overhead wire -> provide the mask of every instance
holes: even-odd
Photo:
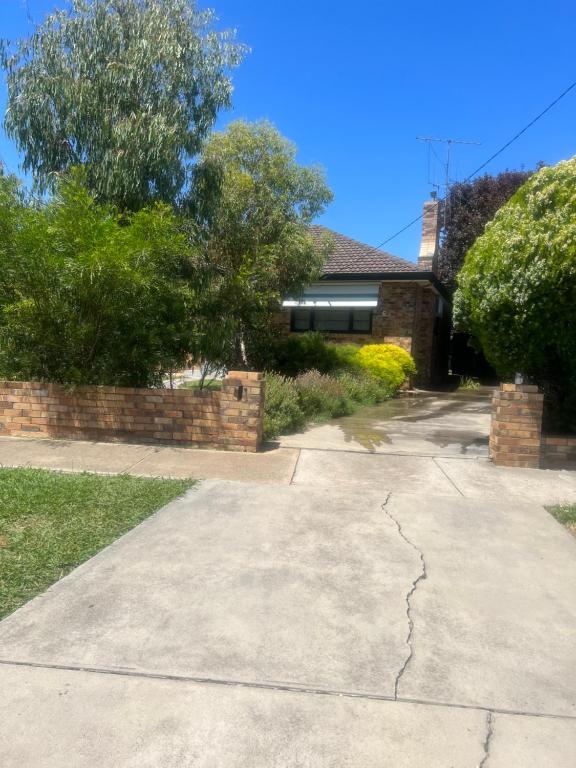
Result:
[[[460,183],[467,183],[490,163],[501,154],[537,122],[571,91],[576,87],[576,81],[570,85],[544,109],[502,146]],[[397,237],[423,218],[422,212],[416,217],[392,235],[375,247],[380,248]],[[445,199],[441,198],[440,203]]]

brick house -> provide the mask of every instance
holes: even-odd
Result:
[[[278,321],[286,334],[318,330],[333,342],[372,343],[395,343],[413,354],[418,370],[415,384],[424,388],[441,380],[446,367],[449,306],[436,275],[440,209],[438,200],[430,200],[424,204],[422,236],[418,263],[410,262],[322,227],[312,226],[312,232],[317,236],[328,234],[333,240],[334,248],[325,265],[321,279],[307,287],[302,296],[285,298]]]

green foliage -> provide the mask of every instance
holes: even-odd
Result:
[[[299,395],[301,407],[307,417],[313,417],[320,414],[332,417],[342,416],[351,412],[352,405],[338,379],[334,377],[315,370],[311,370],[297,376],[294,381],[295,388]]]
[[[299,395],[294,385],[294,380],[274,373],[269,373],[266,377],[266,384],[264,426],[264,437],[269,440],[286,433],[300,429],[305,425],[306,417],[300,405]]]
[[[72,0],[68,9],[53,12],[27,39],[20,42],[14,54],[4,51],[3,64],[7,72],[8,100],[5,127],[24,155],[24,169],[32,172],[38,188],[42,191],[53,186],[55,175],[75,165],[85,165],[89,187],[99,201],[113,202],[126,210],[135,210],[155,200],[173,203],[186,183],[192,158],[197,154],[221,107],[229,107],[232,88],[227,71],[239,63],[245,50],[234,42],[231,32],[217,33],[213,28],[214,17],[212,11],[199,11],[194,0]]]
[[[0,619],[42,591],[154,512],[194,485],[194,481],[139,478],[123,475],[108,477],[91,474],[66,474],[33,469],[2,469],[0,474]]]
[[[190,280],[194,258],[176,217],[167,206],[157,205],[128,216],[96,203],[83,185],[81,173],[73,173],[71,178],[61,180],[54,196],[47,204],[23,205],[11,180],[0,177],[0,328],[0,374],[8,378],[45,380],[67,384],[102,384],[130,386],[160,385],[165,372],[182,364],[189,349],[194,298]]]
[[[576,534],[576,504],[564,504],[549,508],[549,510],[554,517],[562,524],[566,526],[575,536]]]
[[[338,368],[339,360],[335,345],[331,345],[326,343],[322,334],[315,332],[292,334],[274,342],[268,350],[268,359],[264,361],[265,367],[288,376],[296,376],[308,370],[316,370],[322,373],[328,373]]]
[[[354,344],[329,343],[328,346],[335,354],[337,363],[335,367],[337,370],[352,371],[359,371],[362,369],[358,359],[358,352],[362,346]]]
[[[388,344],[376,344],[363,346],[357,353],[357,359],[362,367],[373,376],[378,379],[393,392],[397,391],[402,385],[407,377],[416,373],[416,368],[413,360],[409,353],[396,345]]]
[[[296,161],[296,148],[268,123],[262,122],[252,124],[237,120],[224,131],[212,134],[206,143],[196,169],[187,209],[193,223],[193,237],[199,241],[202,255],[203,279],[207,287],[205,316],[208,342],[215,318],[233,318],[220,342],[220,359],[229,365],[247,362],[254,363],[263,340],[271,336],[271,316],[284,296],[298,293],[319,274],[331,244],[327,241],[319,244],[309,235],[308,226],[313,218],[322,212],[332,196],[319,169],[300,166]],[[212,348],[209,354],[218,356],[218,349]]]
[[[470,250],[458,279],[458,290],[455,296],[455,319],[461,329],[471,332],[500,376],[509,380],[517,370],[530,376],[551,395],[547,399],[547,418],[552,426],[576,429],[576,334],[574,330],[574,308],[576,304],[576,157],[554,167],[544,168],[532,177],[499,212]]]
[[[266,377],[266,393],[264,431],[264,437],[269,440],[283,434],[299,430],[310,420],[321,420],[349,414],[362,405],[374,405],[392,396],[394,392],[387,382],[375,378],[371,375],[360,371],[343,371],[330,374],[323,374],[315,370],[311,370],[292,378],[269,372]]]
[[[460,377],[459,389],[464,390],[476,390],[480,388],[480,383],[478,379],[473,377],[465,376]]]
[[[456,183],[450,186],[450,190],[446,204],[446,222],[442,234],[442,241],[439,254],[439,277],[452,294],[456,287],[456,275],[462,267],[467,252],[484,230],[487,223],[492,220],[498,209],[504,205],[517,190],[532,175],[533,171],[506,171],[495,176],[485,175],[469,182]]]
[[[310,370],[315,370],[321,373],[329,373],[342,370],[358,371],[360,367],[357,357],[359,346],[352,344],[342,344],[326,342],[324,336],[318,332],[305,332],[274,339],[270,343],[263,345],[260,351],[259,361],[262,368],[275,371],[287,376],[295,376]]]
[[[345,394],[350,400],[360,405],[374,405],[390,397],[390,389],[375,377],[359,372],[345,371],[337,374],[337,379]]]

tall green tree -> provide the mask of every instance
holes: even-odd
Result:
[[[303,287],[318,276],[331,246],[329,241],[319,242],[311,237],[307,227],[333,198],[320,168],[300,166],[296,160],[296,148],[268,122],[249,123],[237,120],[221,132],[212,134],[207,141],[196,169],[188,209],[201,253],[201,280],[205,281],[206,310],[204,314],[207,331],[216,325],[227,331],[219,338],[210,333],[199,336],[199,344],[214,343],[213,348],[200,355],[232,364],[240,362],[258,364],[257,348],[270,333],[274,314],[282,297],[299,293]]]
[[[54,12],[29,37],[18,44],[14,53],[3,45],[3,65],[7,73],[8,104],[4,127],[22,152],[24,169],[31,172],[40,192],[53,188],[55,176],[78,164],[85,166],[87,187],[99,202],[111,202],[124,209],[135,210],[155,200],[173,203],[187,182],[190,165],[222,107],[229,107],[232,89],[228,71],[239,63],[244,53],[231,32],[215,32],[212,11],[199,11],[194,0],[71,0],[68,9]]]
[[[576,157],[552,167],[544,168],[530,178],[500,210],[467,254],[464,266],[458,277],[458,289],[455,295],[455,320],[462,329],[470,332],[479,343],[487,358],[501,376],[510,380],[517,371],[527,374],[543,387],[548,396],[545,400],[547,417],[550,424],[576,429],[576,343],[575,320],[576,294]]]
[[[195,256],[171,207],[158,203],[132,214],[120,213],[110,206],[97,203],[86,189],[80,172],[73,172],[70,178],[62,177],[48,203],[26,204],[12,179],[0,176],[0,377],[27,380],[43,380],[67,384],[102,384],[124,386],[161,385],[164,374],[184,363],[192,342],[195,293],[192,279]]]
[[[506,171],[495,176],[485,175],[470,182],[457,183],[451,186],[446,203],[446,223],[443,229],[439,258],[439,277],[451,293],[456,289],[456,276],[462,267],[467,252],[484,231],[486,224],[492,220],[496,213],[527,180],[532,175],[532,171]]]

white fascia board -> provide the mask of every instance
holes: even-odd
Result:
[[[331,300],[319,300],[315,301],[305,300],[300,301],[286,300],[282,302],[282,307],[316,308],[375,308],[378,304],[378,300],[351,300],[347,301]]]

